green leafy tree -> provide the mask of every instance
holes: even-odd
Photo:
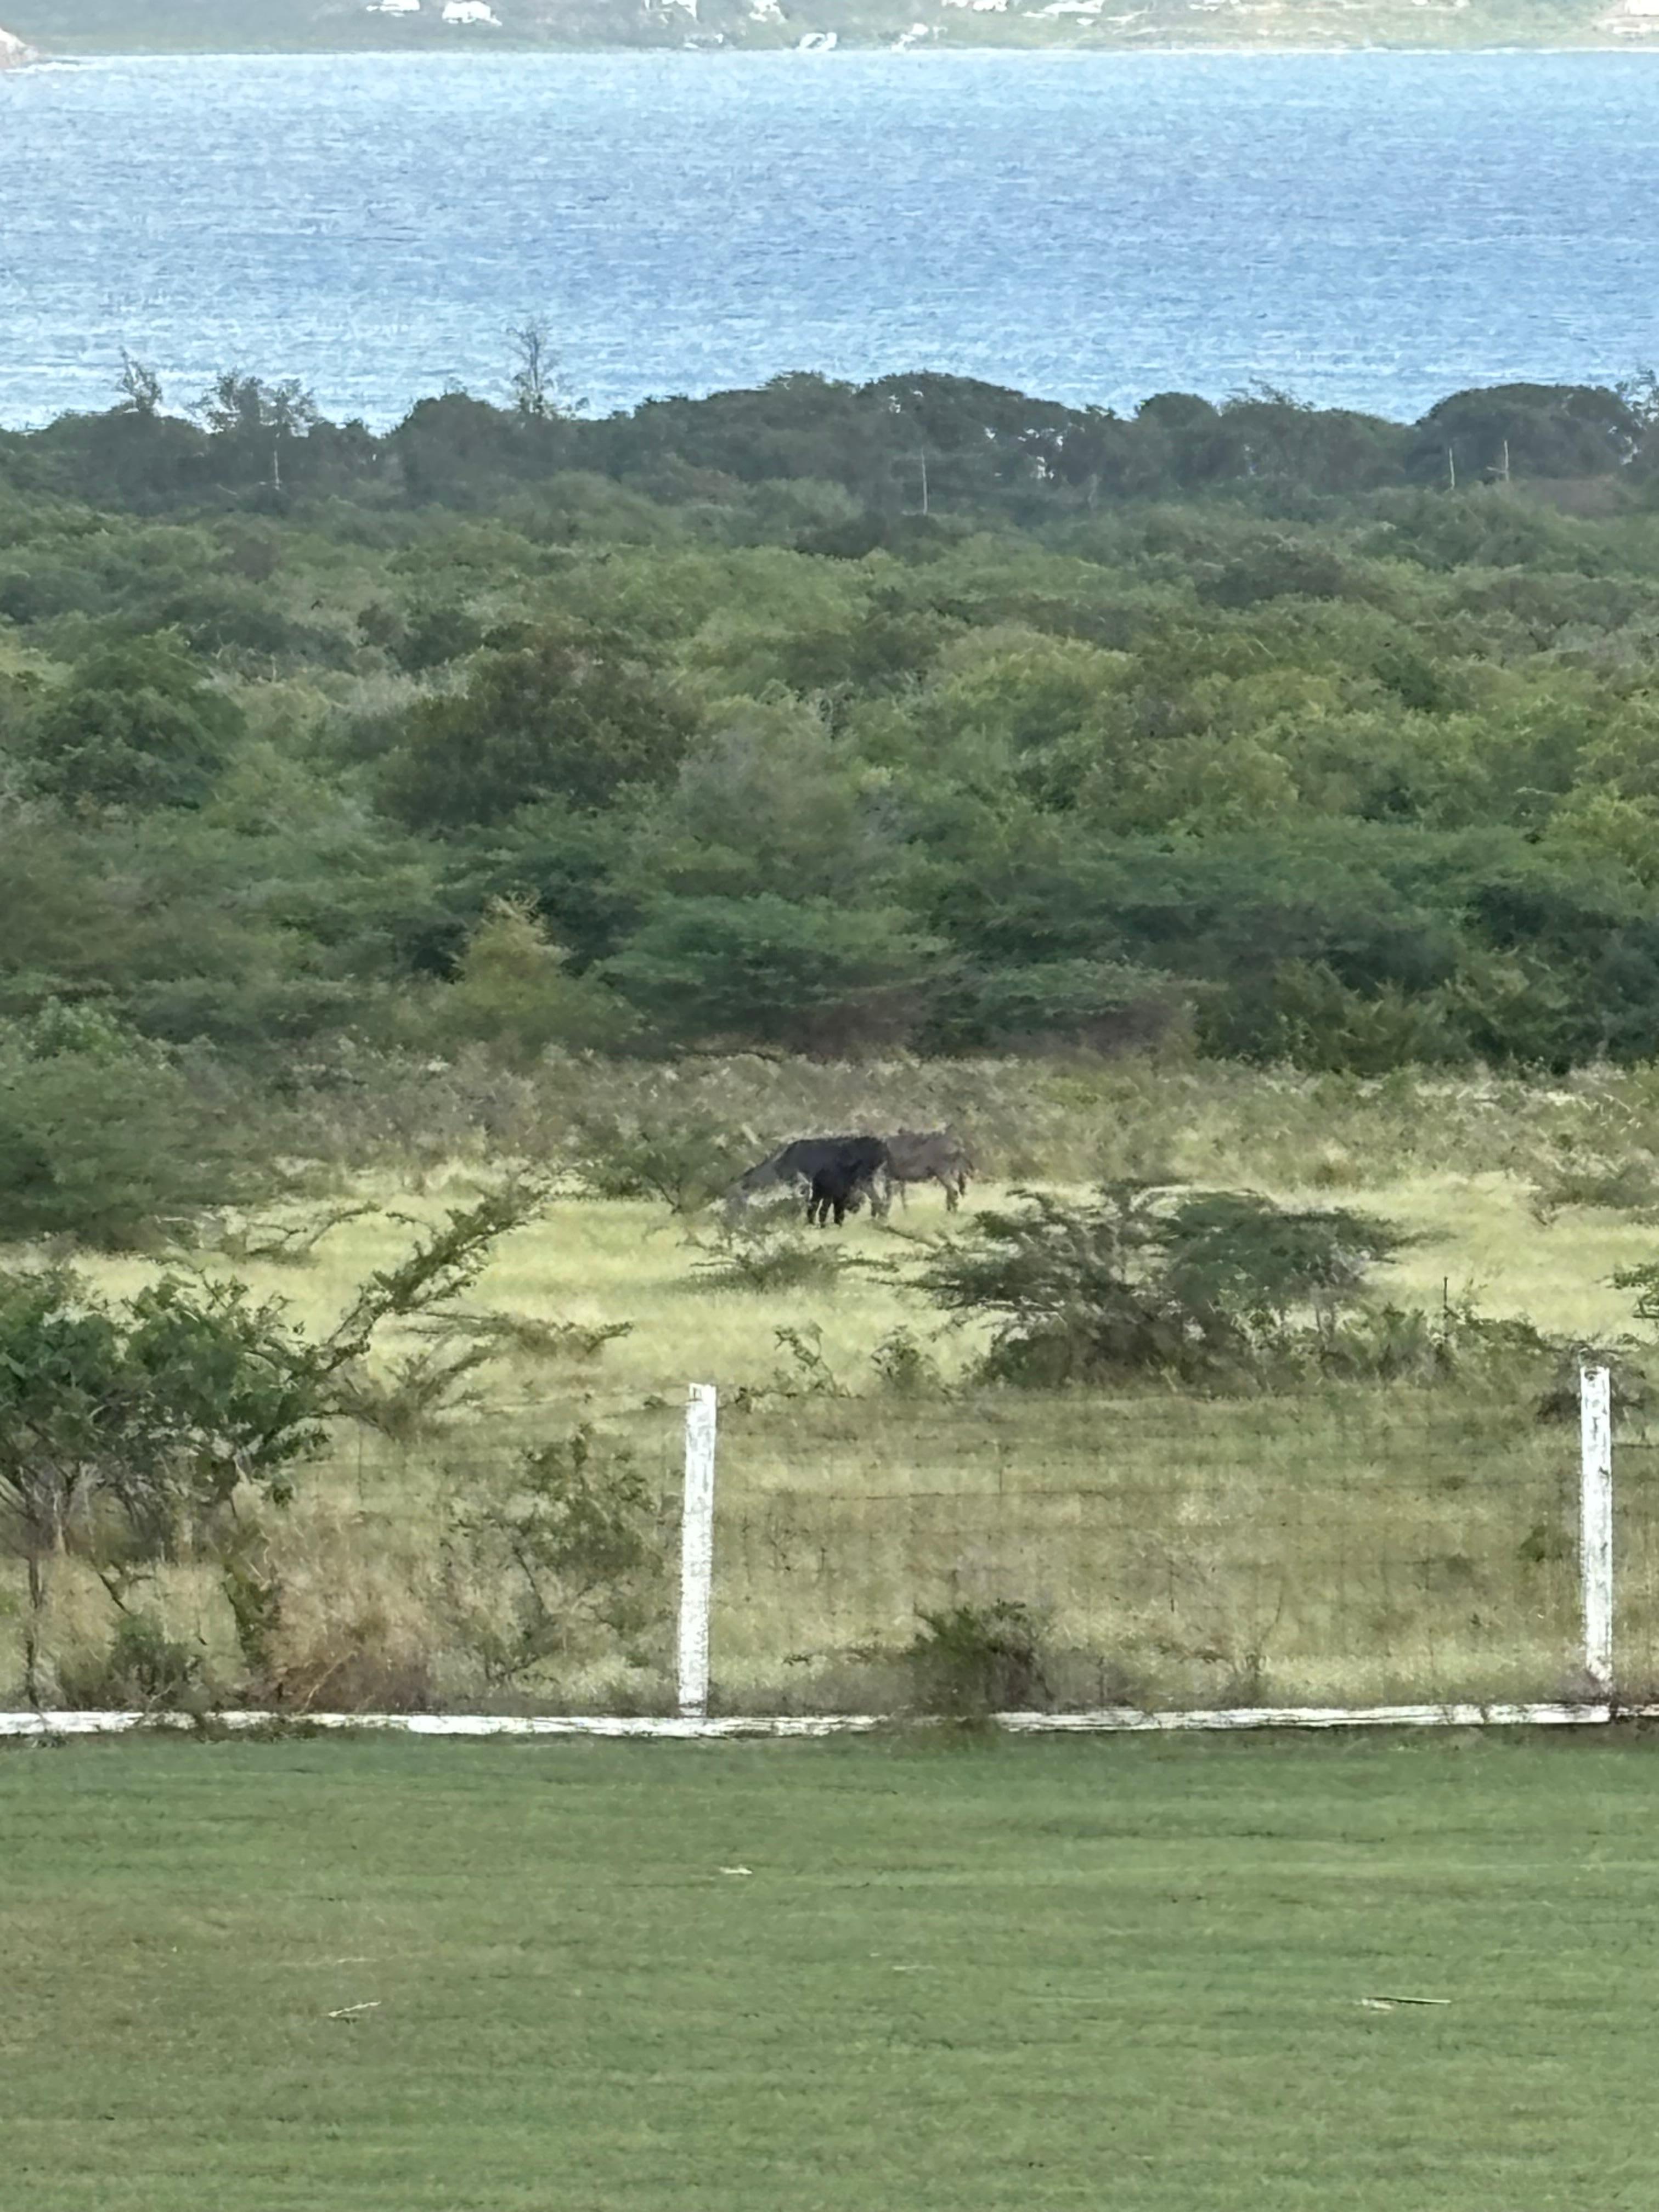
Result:
[[[0,1237],[20,1240],[65,1236],[104,1249],[155,1244],[204,1208],[253,1194],[270,1176],[259,1164],[261,1132],[251,1115],[228,1115],[226,1088],[210,1069],[191,1066],[94,1008],[51,1003],[29,1020],[0,1027]]]
[[[638,1024],[627,1002],[596,979],[570,974],[567,951],[551,940],[532,903],[522,899],[495,900],[469,939],[453,983],[444,988],[437,1003],[435,1028],[441,1041],[477,1041],[520,1065],[532,1063],[550,1046],[590,1050],[617,1046]]]
[[[641,1010],[669,1030],[831,1051],[902,1039],[915,1032],[924,1017],[930,991],[941,986],[946,972],[945,949],[895,910],[842,906],[823,899],[793,902],[770,893],[739,899],[702,898],[665,901],[605,969],[607,975]]]
[[[66,686],[45,702],[23,738],[37,787],[70,806],[194,809],[204,804],[244,732],[244,719],[235,704],[211,684],[199,662],[173,639],[160,635],[107,647],[77,665]]]
[[[461,693],[428,700],[415,708],[383,772],[382,797],[390,811],[413,828],[445,835],[505,822],[521,808],[556,798],[577,809],[604,809],[626,787],[662,782],[673,774],[690,739],[691,715],[670,684],[620,636],[567,629],[544,633],[533,643],[484,656]]]
[[[245,1287],[163,1279],[121,1309],[112,1309],[73,1275],[58,1271],[0,1273],[0,1540],[25,1567],[28,1593],[24,1653],[26,1695],[40,1700],[40,1630],[53,1559],[74,1551],[112,1580],[134,1562],[166,1555],[191,1517],[211,1511],[244,1482],[279,1500],[290,1493],[293,1464],[321,1442],[319,1376],[295,1352],[275,1307],[252,1304]]]

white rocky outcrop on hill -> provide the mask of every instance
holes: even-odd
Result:
[[[15,34],[0,27],[0,70],[22,65],[35,58],[33,50]]]

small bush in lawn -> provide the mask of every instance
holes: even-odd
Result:
[[[777,1346],[790,1364],[777,1370],[773,1388],[781,1396],[844,1396],[848,1395],[823,1351],[823,1330],[815,1323],[805,1323],[797,1327],[781,1325],[773,1331]]]
[[[1638,1264],[1615,1271],[1610,1279],[1614,1287],[1636,1292],[1634,1311],[1637,1319],[1647,1322],[1659,1322],[1659,1261]]]
[[[1026,1605],[1015,1601],[996,1601],[984,1605],[963,1604],[944,1611],[922,1613],[921,1628],[903,1655],[909,1675],[913,1704],[920,1711],[962,1720],[983,1720],[997,1711],[1044,1708],[1053,1702],[1045,1668],[1037,1620]]]
[[[1563,1152],[1555,1163],[1534,1178],[1530,1207],[1536,1219],[1547,1225],[1561,1210],[1570,1207],[1592,1208],[1650,1217],[1659,1211],[1659,1176],[1653,1160],[1645,1155],[1609,1159],[1584,1157],[1571,1150]]]

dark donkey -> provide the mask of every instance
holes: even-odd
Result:
[[[860,1197],[868,1194],[873,1202],[877,1177],[886,1169],[888,1151],[882,1139],[866,1136],[839,1140],[832,1152],[812,1171],[806,1218],[809,1224],[824,1224],[832,1212],[836,1225],[841,1226],[849,1208],[856,1206]]]
[[[808,1188],[807,1221],[822,1225],[832,1215],[838,1226],[863,1197],[874,1197],[878,1180],[887,1166],[887,1149],[882,1139],[865,1134],[795,1139],[745,1172],[732,1188],[727,1204],[735,1212],[755,1193],[787,1183],[805,1183]]]

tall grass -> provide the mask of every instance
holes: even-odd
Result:
[[[919,1249],[949,1229],[938,1194],[921,1194],[887,1227],[860,1216],[827,1240],[853,1267],[710,1276],[708,1249],[660,1205],[570,1194],[505,1243],[470,1298],[491,1355],[465,1379],[475,1402],[435,1407],[400,1437],[342,1422],[294,1507],[249,1531],[281,1592],[265,1682],[287,1705],[474,1703],[489,1687],[477,1636],[489,1591],[457,1604],[445,1533],[470,1497],[501,1493],[520,1455],[586,1425],[627,1441],[663,1502],[662,1540],[672,1547],[684,1384],[713,1380],[723,1394],[714,1677],[728,1705],[885,1703],[921,1612],[1005,1601],[1030,1607],[1044,1636],[1047,1677],[1062,1700],[1547,1695],[1574,1687],[1571,1432],[1536,1420],[1524,1390],[1326,1388],[1287,1397],[982,1390],[969,1379],[983,1335],[946,1328],[907,1285]],[[1629,1328],[1632,1306],[1611,1274],[1652,1256],[1659,1235],[1638,1211],[1538,1193],[1563,1152],[1613,1166],[1659,1151],[1659,1076],[1593,1071],[1559,1085],[1301,1078],[1217,1065],[899,1062],[857,1067],[736,1060],[672,1070],[573,1060],[519,1079],[461,1064],[396,1089],[374,1063],[359,1085],[311,1099],[295,1150],[331,1160],[343,1214],[296,1267],[288,1237],[264,1255],[234,1235],[199,1264],[244,1278],[320,1335],[367,1274],[407,1248],[409,1215],[435,1217],[501,1158],[559,1159],[567,1131],[605,1111],[725,1116],[758,1156],[780,1137],[812,1127],[951,1123],[966,1133],[988,1177],[1077,1186],[1100,1174],[1158,1173],[1367,1208],[1419,1237],[1377,1277],[1389,1298],[1431,1305],[1472,1288],[1486,1308],[1589,1337]],[[527,1705],[663,1705],[671,1693],[667,1589],[654,1627],[529,1674],[512,1694]],[[136,1601],[201,1656],[201,1678],[227,1692],[247,1687],[250,1668],[218,1565],[185,1557],[164,1566]],[[1621,1644],[1634,1673],[1659,1674],[1659,1485],[1633,1442],[1620,1455]],[[112,1633],[106,1594],[71,1571],[60,1577],[48,1644],[80,1683]],[[89,1270],[116,1295],[148,1279],[149,1262],[109,1259]],[[0,1583],[0,1679],[17,1674],[9,1587]],[[380,1385],[431,1340],[389,1335]],[[969,1206],[1004,1194],[982,1180]]]

